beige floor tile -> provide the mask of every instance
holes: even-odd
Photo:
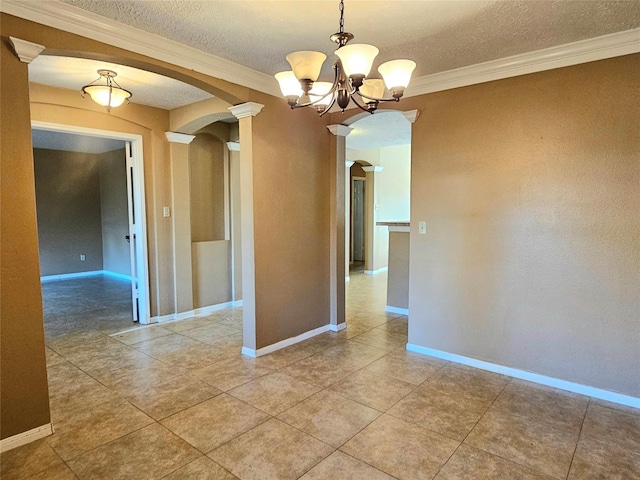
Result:
[[[434,480],[491,480],[495,479],[514,480],[550,480],[553,478],[548,476],[478,449],[462,444],[441,470]]]
[[[188,378],[175,378],[165,382],[150,386],[149,388],[132,390],[130,394],[125,395],[126,399],[141,410],[156,420],[160,420],[213,397],[222,393],[222,391],[203,382],[195,380],[192,380]]]
[[[88,373],[94,372],[106,372],[124,368],[135,368],[149,361],[148,357],[140,352],[114,340],[115,344],[92,351],[79,354],[69,355],[65,357],[75,365]]]
[[[169,330],[153,324],[153,326],[142,326],[133,330],[110,336],[114,339],[117,340],[126,345],[131,345],[174,333]]]
[[[327,349],[335,346],[341,343],[347,339],[337,333],[331,332],[326,332],[324,333],[313,337],[309,339],[299,343],[301,347],[314,353],[318,353]]]
[[[631,414],[624,411],[612,409],[594,404],[590,404],[588,408],[581,434],[580,440],[583,441],[604,443],[613,446],[631,451],[640,454],[640,416]]]
[[[199,345],[201,343],[193,339],[177,333],[172,333],[172,334],[152,339],[133,345],[133,348],[152,357],[157,358],[181,351],[189,347]]]
[[[95,371],[91,372],[92,376],[108,387],[122,395],[136,392],[139,390],[145,390],[155,385],[175,379],[184,378],[188,371],[172,365],[167,364],[158,360],[148,357],[148,360],[134,368],[127,367],[103,372],[101,371]]]
[[[128,479],[136,480],[157,479],[162,477],[197,459],[202,454],[160,425],[156,423],[101,446],[67,463],[80,480],[98,478],[123,480]]]
[[[79,355],[85,353],[89,353],[98,349],[110,346],[117,345],[117,341],[102,333],[91,330],[85,330],[85,331],[69,334],[47,342],[47,346],[63,357],[68,358],[74,355]]]
[[[322,391],[279,415],[278,419],[334,447],[339,447],[373,421],[380,416],[380,412],[368,407],[345,398],[329,391]]]
[[[78,456],[98,446],[106,443],[153,423],[152,419],[124,400],[119,400],[104,403],[84,412],[84,415],[75,415],[62,433],[56,433],[49,438],[49,443],[60,456],[65,461]]]
[[[257,365],[256,359],[241,355],[236,355],[229,358],[192,372],[191,376],[198,379],[223,391],[227,391],[256,379],[273,372],[273,370],[263,367]]]
[[[312,355],[313,352],[304,348],[299,345],[295,345],[284,349],[282,349],[267,355],[256,358],[258,367],[259,366],[276,370],[280,369],[290,364]]]
[[[580,440],[575,453],[568,478],[570,480],[640,480],[640,452],[634,452],[606,442],[592,441],[584,441]]]
[[[436,373],[440,369],[448,363],[445,361],[409,352],[405,350],[401,350],[392,352],[368,365],[364,370],[386,375],[399,380],[416,385],[419,385]]]
[[[399,334],[387,331],[379,328],[375,328],[352,338],[351,340],[391,351],[405,348],[407,343],[407,336],[403,334]]]
[[[66,464],[60,464],[55,466],[31,476],[28,477],[28,480],[77,480],[76,476]]]
[[[259,378],[229,391],[229,394],[263,411],[275,416],[308,397],[319,391],[319,387],[282,373],[276,372]]]
[[[387,413],[405,421],[444,435],[457,440],[462,441],[473,428],[490,406],[490,402],[454,395],[449,395],[438,389],[420,387],[408,395],[390,409]]]
[[[64,416],[68,413],[72,413],[74,409],[82,409],[88,406],[98,405],[105,402],[117,399],[118,395],[76,367],[67,362],[53,366],[48,369],[49,389],[49,403],[53,418],[59,418]]]
[[[222,394],[176,414],[160,422],[173,432],[204,453],[208,452],[270,418],[267,414],[253,407],[226,394]]]
[[[210,453],[209,457],[243,480],[293,480],[298,478],[323,459],[333,452],[333,448],[298,430],[276,419],[272,419],[238,437]]]
[[[214,342],[214,343],[222,337],[230,335],[236,335],[240,332],[238,329],[230,326],[215,322],[209,325],[206,325],[187,330],[182,332],[182,335],[189,337],[204,343]]]
[[[370,364],[389,353],[388,351],[377,347],[367,345],[350,340],[328,349],[320,354],[330,358],[339,359],[346,367],[360,369]]]
[[[518,380],[513,380],[504,389],[494,403],[494,408],[514,414],[534,419],[541,418],[558,423],[564,423],[580,427],[583,421],[589,401],[588,397],[544,386]]]
[[[354,458],[339,451],[336,451],[313,468],[299,479],[302,480],[343,480],[347,479],[352,480],[392,480],[394,478]]]
[[[401,479],[430,479],[434,477],[458,446],[458,442],[387,415],[384,415],[371,424],[342,447],[342,451],[394,477]]]
[[[590,404],[608,408],[633,415],[640,416],[640,408],[614,403],[607,401],[599,399],[594,398],[590,398]]]
[[[380,411],[385,411],[390,408],[413,390],[415,386],[387,376],[365,371],[359,371],[348,377],[344,380],[330,387],[331,391],[339,394],[364,405],[374,408]]]
[[[216,463],[207,457],[202,457],[177,470],[171,474],[163,478],[163,480],[237,480],[237,477],[232,474]]]
[[[510,378],[505,376],[456,364],[449,363],[425,381],[423,385],[435,389],[439,389],[451,395],[457,395],[476,400],[494,401],[509,382]]]
[[[390,319],[384,324],[375,328],[385,330],[392,333],[405,335],[405,338],[408,334],[408,318],[405,316],[401,316],[396,318]]]
[[[177,321],[165,323],[162,324],[163,328],[165,328],[173,332],[179,333],[184,331],[202,326],[207,326],[214,322],[213,318],[207,317],[193,317]]]
[[[356,324],[368,327],[368,329],[372,329],[380,326],[386,323],[390,318],[385,315],[375,314],[366,311],[364,312],[349,313],[346,315],[347,329],[350,324]]]
[[[327,387],[342,380],[356,371],[357,367],[347,365],[339,358],[326,356],[321,353],[319,353],[296,362],[289,365],[280,370],[281,372],[295,377],[304,381],[320,387]]]
[[[466,443],[514,462],[531,468],[556,478],[566,478],[577,443],[579,432],[579,427],[560,425],[538,419],[531,419],[507,413],[491,408],[483,417],[465,440]]]
[[[46,357],[46,363],[47,367],[49,367],[60,364],[66,362],[66,359],[51,349],[52,348],[45,347]]]
[[[50,469],[64,464],[62,460],[49,445],[46,438],[3,452],[0,456],[0,477],[3,480],[13,480],[24,479]]]

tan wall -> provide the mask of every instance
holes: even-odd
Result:
[[[193,297],[193,308],[199,308],[221,304],[231,301],[231,267],[230,263],[231,247],[231,242],[226,240],[192,243]]]
[[[403,100],[403,109],[418,109],[423,113],[412,128],[411,222],[427,221],[427,235],[411,234],[411,255],[409,343],[639,397],[640,333],[640,205],[640,55],[633,55]]]
[[[256,314],[257,323],[256,346],[260,348],[328,324],[329,320],[329,169],[328,165],[330,133],[324,126],[324,121],[311,109],[291,110],[282,99],[259,95],[254,101],[265,104],[263,111],[254,118],[253,162]],[[240,145],[244,149],[241,131]]]
[[[100,166],[100,187],[102,230],[103,270],[126,275],[131,275],[131,261],[129,244],[124,237],[129,234],[129,228],[125,149],[115,150],[98,155]]]
[[[0,203],[1,207],[0,230],[0,438],[4,439],[46,424],[50,422],[44,341],[43,316],[39,264],[35,201],[34,168],[29,110],[28,73],[26,64],[21,62],[8,48],[3,17],[3,36],[0,48],[0,123],[2,130],[0,137]]]
[[[100,171],[99,155],[94,154],[43,149],[33,149],[34,160],[37,214],[41,275],[45,276],[97,270],[103,270],[103,250],[102,239]],[[83,262],[80,255],[86,255]]]
[[[410,233],[389,231],[388,279],[387,284],[387,305],[390,306],[407,309],[409,298],[409,279],[410,257]]]

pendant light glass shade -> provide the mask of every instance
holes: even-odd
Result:
[[[408,85],[410,81],[412,73],[416,66],[415,62],[408,60],[395,60],[384,63],[378,67],[378,71],[382,76],[387,87],[391,91],[399,89],[404,90]]]
[[[349,77],[356,75],[361,75],[366,77],[370,71],[374,60],[379,52],[378,48],[371,45],[363,44],[354,44],[341,47],[334,53],[340,58],[345,74]]]
[[[365,79],[363,85],[359,89],[362,99],[367,103],[374,101],[383,97],[385,89],[385,82],[381,79]]]
[[[279,83],[280,88],[283,96],[288,97],[298,97],[302,96],[303,92],[299,82],[295,75],[293,71],[284,71],[276,74],[275,77]]]
[[[296,78],[299,80],[310,80],[314,82],[316,81],[319,75],[326,56],[326,55],[320,52],[310,51],[296,51],[298,52],[293,52],[286,56],[286,59],[291,66]]]
[[[121,106],[125,101],[129,103],[129,98],[132,97],[131,92],[121,88],[114,79],[118,74],[110,70],[102,69],[97,71],[99,78],[90,84],[82,87],[81,91],[82,95],[88,94],[93,101],[102,106],[106,107],[108,112],[112,108]],[[103,81],[103,84],[97,83]]]
[[[88,94],[93,101],[104,107],[112,108],[121,106],[131,95],[130,93],[125,90],[115,87],[110,86],[92,85],[84,88],[84,92]]]

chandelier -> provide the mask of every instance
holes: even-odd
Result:
[[[106,107],[108,113],[111,109],[122,105],[125,101],[129,104],[129,98],[133,95],[129,91],[122,89],[118,83],[113,78],[117,76],[117,73],[111,70],[102,69],[97,71],[100,77],[88,85],[81,88],[83,98],[87,93],[92,100],[102,106]],[[104,84],[95,83],[104,80]]]
[[[321,116],[328,112],[335,103],[344,111],[352,100],[360,109],[373,114],[380,102],[399,101],[407,87],[416,64],[410,60],[393,60],[380,65],[378,71],[383,79],[369,77],[373,62],[379,51],[375,46],[364,44],[347,44],[355,35],[344,31],[344,1],[340,0],[339,8],[340,12],[339,31],[329,38],[339,46],[335,52],[338,58],[333,66],[334,74],[334,82],[317,82],[326,55],[320,52],[310,51],[297,51],[285,56],[293,71],[282,71],[275,75],[281,90],[291,108],[314,107]],[[391,94],[391,98],[383,98],[386,86]]]

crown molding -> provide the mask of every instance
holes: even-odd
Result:
[[[365,172],[370,173],[379,173],[383,171],[385,167],[381,166],[363,166],[362,168]]]
[[[35,0],[26,2],[22,0],[1,0],[0,11],[38,23],[65,31],[144,55],[243,86],[274,96],[280,96],[279,87],[273,77],[225,59],[145,31],[129,26],[57,0]]]
[[[240,150],[240,143],[238,142],[227,142],[227,146],[229,150],[230,151],[234,151],[239,152]]]
[[[253,102],[249,102],[231,107],[227,109],[238,119],[249,117],[253,117],[260,113],[260,112],[264,107],[264,105],[259,103]]]
[[[327,128],[333,135],[346,137],[347,136],[353,131],[353,128],[345,125],[339,124],[335,124],[331,125],[328,125]]]
[[[405,97],[415,96],[502,79],[611,58],[640,52],[640,28],[638,28],[553,47],[459,68],[417,78],[413,80],[405,93]]]
[[[277,97],[281,96],[277,83],[271,76],[222,58],[115,21],[57,0],[1,0],[0,11],[32,21],[131,51],[218,78]],[[410,97],[569,66],[640,52],[640,28],[620,32],[477,64],[415,78],[406,91],[404,97]]]

